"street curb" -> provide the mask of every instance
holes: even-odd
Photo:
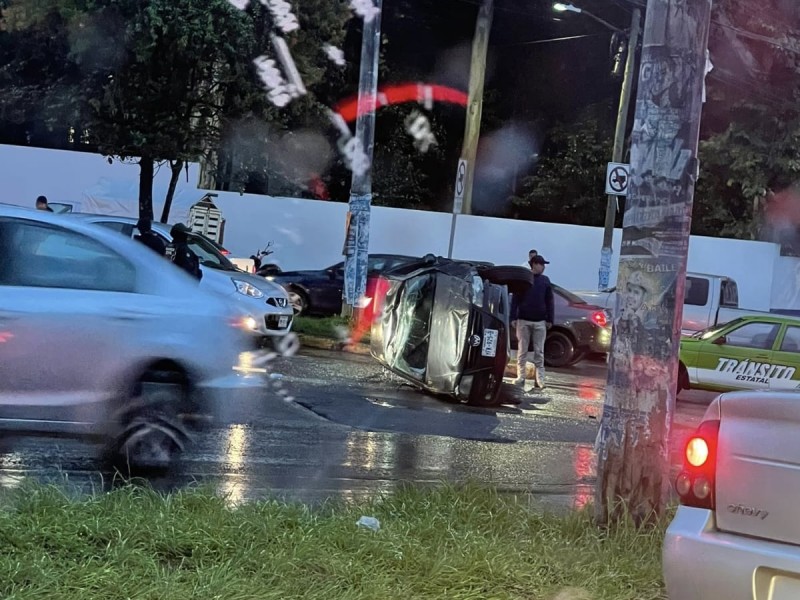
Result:
[[[338,341],[329,338],[305,335],[306,334],[298,334],[302,346],[319,349],[334,351],[339,351],[356,354],[366,355],[370,355],[370,349],[368,345],[361,343],[345,345]]]

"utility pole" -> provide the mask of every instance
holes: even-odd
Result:
[[[477,18],[475,32],[472,45],[471,58],[468,102],[464,137],[461,155],[461,159],[466,161],[466,177],[463,196],[463,214],[472,214],[472,192],[476,162],[477,150],[480,134],[485,77],[489,38],[493,19],[494,0],[482,0]],[[453,227],[456,222],[454,216]]]
[[[380,46],[382,0],[374,0],[375,8],[364,17],[360,63],[358,98],[358,108],[355,139],[359,150],[363,150],[368,166],[364,170],[353,168],[344,253],[345,257],[345,277],[343,293],[344,298],[342,316],[351,316],[353,308],[366,291],[369,243],[370,212],[372,196],[372,170],[377,99],[378,70]]]
[[[631,177],[624,217],[623,240],[617,284],[617,302],[604,410],[597,439],[598,471],[595,498],[596,519],[602,523],[629,515],[639,524],[663,512],[668,490],[669,457],[668,446],[675,403],[682,310],[694,190],[698,169],[697,155],[712,0],[648,0],[631,151]]]
[[[633,80],[636,75],[636,59],[641,27],[641,12],[639,8],[633,8],[628,42],[627,55],[618,110],[612,158],[612,162],[617,163],[623,162],[625,135],[627,127],[630,100]],[[602,291],[608,289],[613,252],[613,237],[618,198],[618,196],[608,195],[605,220],[598,289]]]

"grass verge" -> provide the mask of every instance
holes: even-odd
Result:
[[[56,488],[27,486],[5,500],[6,509],[0,513],[0,597],[22,599],[171,599],[197,598],[244,599],[472,599],[647,600],[664,598],[659,559],[663,527],[638,530],[625,524],[605,531],[594,526],[585,512],[562,517],[537,513],[522,502],[479,487],[408,488],[363,505],[331,505],[314,509],[267,500],[230,509],[223,499],[202,490],[189,490],[165,496],[132,485],[86,500],[72,500]],[[376,516],[382,524],[378,533],[355,526],[360,515]]]
[[[353,330],[353,322],[348,318],[337,316],[329,317],[295,317],[293,327],[293,331],[299,334],[335,340],[340,340],[337,332],[337,328],[344,328],[348,331]],[[368,330],[360,341],[364,343],[369,343],[369,332]]]

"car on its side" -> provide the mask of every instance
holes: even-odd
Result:
[[[265,277],[270,281],[283,286],[287,292],[292,306],[296,315],[312,315],[327,316],[341,314],[344,283],[344,262],[340,262],[324,269],[301,271],[287,271]],[[370,254],[368,261],[368,279],[373,280],[374,276],[404,264],[420,260],[419,257],[389,254]],[[371,284],[368,284],[367,297],[372,297]]]
[[[215,246],[212,242],[200,234],[193,233],[188,236],[189,247],[199,257],[203,276],[199,289],[205,289],[224,296],[238,304],[249,317],[247,322],[253,336],[258,338],[284,336],[292,329],[293,313],[288,296],[283,288],[262,278],[242,271],[232,264]],[[126,217],[80,213],[71,213],[68,218],[79,220],[110,229],[130,238],[139,233],[136,229],[137,219]],[[172,242],[170,225],[152,222],[152,230],[168,244]]]
[[[430,255],[385,272],[377,278],[372,303],[374,310],[370,340],[371,354],[381,365],[421,389],[434,394],[448,396],[473,405],[493,406],[501,403],[503,378],[509,355],[509,318],[510,306],[507,285],[519,290],[530,284],[531,272],[517,267],[517,274],[509,274],[504,267],[478,267],[474,264]]]
[[[678,390],[697,389],[716,391],[751,390],[800,390],[800,319],[775,315],[765,314],[761,316],[754,315],[738,318],[724,325],[713,327],[681,339]]]
[[[796,392],[776,391],[746,391],[721,394],[707,409],[701,423],[684,446],[683,465],[674,483],[680,504],[666,532],[663,544],[662,561],[667,597],[671,600],[705,600],[709,599],[742,600],[794,600],[800,597],[800,522],[797,505],[800,488],[800,398]]]
[[[81,220],[30,209],[0,206],[0,359],[0,429],[14,435],[35,434],[59,435],[102,440],[123,463],[162,467],[168,465],[190,439],[192,426],[219,415],[229,404],[262,397],[267,388],[266,379],[253,368],[252,338],[243,327],[244,313],[222,297],[199,290],[196,281],[178,268],[162,269],[163,259],[139,243]]]

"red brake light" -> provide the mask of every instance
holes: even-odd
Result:
[[[223,249],[220,250],[221,253],[226,256],[230,255],[230,251],[227,250],[223,248]]]
[[[608,324],[608,319],[604,311],[597,311],[591,314],[591,320],[596,324],[601,327],[606,327]]]
[[[683,505],[715,510],[715,488],[716,454],[719,434],[720,420],[704,421],[689,439],[685,448],[683,468],[676,480],[675,486]]]

